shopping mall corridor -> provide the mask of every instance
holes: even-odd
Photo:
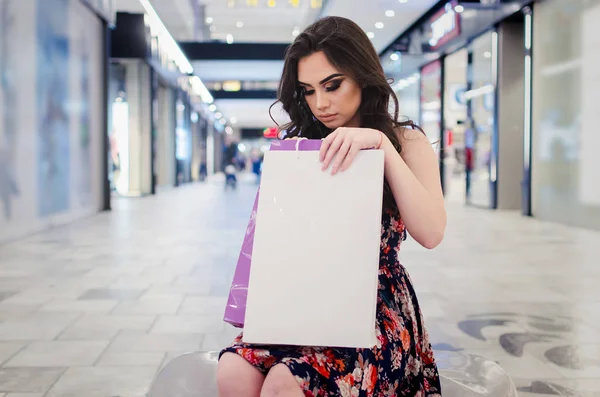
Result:
[[[0,247],[0,396],[20,397],[143,397],[160,367],[181,353],[197,350],[216,350],[226,345],[237,332],[220,320],[256,187],[246,182],[235,191],[225,192],[220,181],[182,187],[147,198],[112,200],[115,210]],[[517,214],[467,209],[457,204],[449,204],[449,223],[445,243],[435,251],[427,251],[408,241],[403,248],[401,259],[412,275],[436,350],[462,350],[498,361],[509,373],[525,396],[556,395],[583,396],[600,394],[600,293],[594,280],[599,275],[600,234],[523,218]]]

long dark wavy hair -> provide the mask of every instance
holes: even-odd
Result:
[[[310,139],[321,139],[333,132],[314,117],[303,95],[303,91],[298,83],[298,61],[314,53],[322,51],[330,62],[336,69],[352,78],[362,89],[362,97],[359,109],[361,127],[379,130],[385,134],[399,153],[402,149],[397,133],[398,129],[407,126],[419,128],[410,120],[399,121],[398,100],[385,75],[377,53],[369,38],[357,24],[346,18],[332,16],[320,19],[305,29],[286,50],[283,71],[278,90],[278,100],[291,119],[289,123],[280,127],[286,138],[295,137],[302,137]],[[388,184],[385,181],[383,207],[397,215],[398,208]],[[390,98],[393,102],[393,114],[390,113]]]

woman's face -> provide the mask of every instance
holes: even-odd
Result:
[[[298,64],[298,82],[304,94],[305,99],[313,115],[327,127],[331,129],[342,127],[360,127],[360,117],[358,112],[361,102],[361,87],[349,76],[334,68],[323,52],[317,52],[311,55],[301,59]]]

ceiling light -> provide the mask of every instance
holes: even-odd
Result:
[[[237,118],[235,117],[231,117],[230,120],[231,124],[235,125],[237,122]]]
[[[493,57],[492,56],[491,52],[487,51],[483,54],[484,56],[484,57],[489,59],[489,58]]]
[[[206,19],[206,23],[208,24],[212,24],[214,20],[213,19],[212,17],[207,17]]]
[[[200,96],[202,100],[206,103],[213,103],[214,99],[202,81],[198,76],[194,76],[190,79],[190,83],[195,94]]]
[[[392,10],[387,10],[385,13],[386,16],[389,17],[393,17],[395,16],[395,12]]]
[[[222,113],[218,112],[217,113],[216,111],[215,116],[217,119],[221,119],[222,117]]]
[[[231,126],[227,126],[225,129],[225,132],[229,135],[233,134],[233,128]]]
[[[464,12],[465,9],[464,6],[460,5],[456,5],[458,6],[454,6],[456,7],[454,8],[455,12],[460,13]]]
[[[188,74],[193,73],[193,67],[177,43],[161,20],[149,1],[147,0],[139,0],[143,7],[147,15],[148,23],[150,27],[151,35],[157,37],[162,51],[163,48],[168,55],[178,67],[181,73]]]
[[[398,53],[395,52],[390,55],[390,59],[393,61],[398,61],[400,58],[398,54]]]
[[[239,81],[225,81],[223,84],[223,90],[225,91],[232,92],[236,92],[241,90],[241,82]]]
[[[209,110],[213,112],[215,112],[217,110],[217,106],[213,104],[212,103],[209,107]]]
[[[375,36],[376,35],[372,32],[368,32],[367,35],[370,39],[373,39]]]
[[[231,34],[227,34],[226,39],[226,40],[228,44],[232,44],[234,41],[233,35]]]
[[[222,118],[219,120],[220,124],[225,125],[227,122],[225,118]]]
[[[404,4],[408,2],[408,0],[397,0],[400,2],[398,3]]]
[[[375,22],[375,27],[378,29],[382,29],[384,28],[384,24],[381,22],[377,22],[376,24]]]
[[[238,21],[236,25],[238,28],[242,28],[244,25],[245,24],[241,21]]]
[[[296,37],[300,34],[300,33],[299,29],[295,28],[292,33],[293,36]]]

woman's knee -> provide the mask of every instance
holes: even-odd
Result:
[[[260,397],[303,397],[304,394],[294,376],[286,366],[282,364],[278,364],[270,370],[264,382]]]
[[[220,397],[259,397],[265,378],[263,374],[238,355],[233,353],[225,353],[219,361],[217,373],[217,385]]]

